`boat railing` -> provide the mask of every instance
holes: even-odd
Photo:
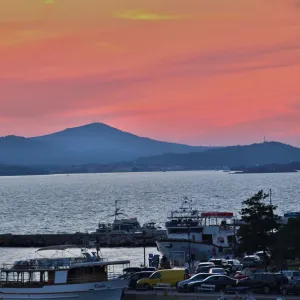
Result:
[[[11,271],[34,270],[38,271],[39,270],[54,269],[52,270],[59,269],[67,269],[71,266],[82,263],[90,263],[99,261],[106,262],[109,260],[102,258],[100,260],[95,259],[88,260],[90,259],[82,258],[78,258],[70,259],[62,258],[55,260],[51,259],[47,260],[37,260],[23,261],[12,264],[3,264],[1,268],[1,271]]]

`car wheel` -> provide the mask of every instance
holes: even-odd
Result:
[[[281,291],[282,296],[283,295],[287,295],[288,293],[286,288],[282,288]]]
[[[196,286],[195,288],[194,286],[194,292],[199,293],[201,292],[201,290],[200,286]]]
[[[146,290],[149,290],[150,288],[149,284],[145,284],[143,285]]]
[[[269,286],[265,286],[264,285],[263,290],[265,294],[269,294],[270,292],[271,291]]]

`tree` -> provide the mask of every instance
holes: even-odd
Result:
[[[239,252],[242,253],[246,251],[248,253],[253,253],[259,250],[264,250],[268,247],[272,247],[274,243],[275,238],[273,233],[280,228],[280,217],[274,213],[277,208],[278,207],[271,204],[267,204],[263,201],[270,196],[261,190],[256,194],[250,198],[242,202],[243,207],[240,213],[242,222],[242,224],[238,230],[237,235],[239,243]]]
[[[295,259],[296,257],[300,257],[300,217],[295,217],[297,218],[291,218],[289,219],[287,224],[283,225],[280,229],[276,234],[276,249],[277,251],[282,253],[282,256],[286,258]]]

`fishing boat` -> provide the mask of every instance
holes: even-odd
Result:
[[[162,236],[166,234],[166,230],[164,230],[160,227],[156,225],[156,223],[152,221],[144,224],[142,227],[140,223],[136,217],[127,217],[119,218],[119,216],[126,216],[125,214],[118,205],[119,201],[115,200],[115,209],[114,214],[109,217],[114,217],[113,223],[107,223],[99,222],[98,227],[94,233],[104,236],[128,235],[136,236],[143,234],[149,237],[157,237]]]
[[[130,265],[130,261],[126,260],[120,260],[112,261],[106,260],[99,255],[99,249],[95,252],[90,253],[85,249],[79,249],[81,255],[68,255],[76,248],[78,251],[79,246],[69,245],[64,245],[60,246],[52,246],[39,249],[38,253],[49,251],[52,253],[51,258],[42,257],[20,261],[10,264],[4,264],[0,270],[0,300],[9,300],[34,299],[38,300],[47,299],[60,299],[94,300],[98,299],[105,300],[120,300],[122,294],[123,288],[128,285],[128,281],[118,276],[122,274],[122,270]],[[62,255],[53,255],[61,252]]]
[[[180,208],[176,210],[171,211],[165,226],[167,230],[167,237],[165,238],[158,239],[156,243],[159,252],[173,263],[173,265],[180,266],[184,265],[188,261],[205,261],[213,257],[224,256],[227,254],[232,253],[234,239],[233,218],[233,213],[231,212],[210,211],[202,212],[194,208],[192,203],[189,199],[185,198]]]

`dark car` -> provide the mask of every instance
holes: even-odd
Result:
[[[233,272],[240,271],[243,269],[243,265],[241,264],[239,260],[235,259],[229,259],[227,260],[228,264],[230,264],[232,266],[232,270]]]
[[[188,284],[188,290],[191,292],[197,292],[201,291],[201,286],[204,285],[211,285],[215,287],[215,291],[221,291],[238,285],[238,280],[229,277],[225,275],[214,275],[210,276],[205,279],[200,281],[195,281]]]
[[[263,265],[263,261],[261,260],[259,256],[255,255],[248,255],[243,258],[241,263],[242,263],[244,267],[257,267]]]
[[[201,273],[209,273],[210,269],[215,266],[213,265],[209,265],[211,266],[198,266],[195,271],[196,274]]]
[[[274,292],[280,292],[281,290],[281,286],[287,284],[288,284],[288,278],[284,276],[279,273],[278,274],[270,273],[258,273],[260,274],[255,274],[246,279],[242,280],[239,281],[239,286],[249,287],[256,291],[267,293]]]
[[[212,276],[212,274],[208,273],[199,273],[195,275],[194,275],[190,278],[182,281],[177,284],[177,290],[180,292],[187,292],[189,291],[188,286],[188,284],[195,281],[199,281],[204,279],[210,276]]]
[[[140,272],[134,273],[130,275],[129,280],[128,288],[132,289],[136,289],[137,285],[137,281],[144,278],[149,278],[153,273],[153,271],[144,271]]]
[[[294,294],[299,295],[300,293],[300,282],[299,280],[297,281],[293,281],[289,283],[284,285],[281,287],[281,291],[282,295]]]
[[[211,262],[203,262],[199,263],[195,271],[195,273],[208,273],[210,269],[211,268],[215,266],[215,264]]]
[[[232,270],[232,265],[228,263],[226,259],[221,259],[223,258],[218,259],[216,258],[212,258],[214,259],[210,259],[209,262],[215,263],[213,264],[217,267],[219,267],[229,270],[230,273]]]

